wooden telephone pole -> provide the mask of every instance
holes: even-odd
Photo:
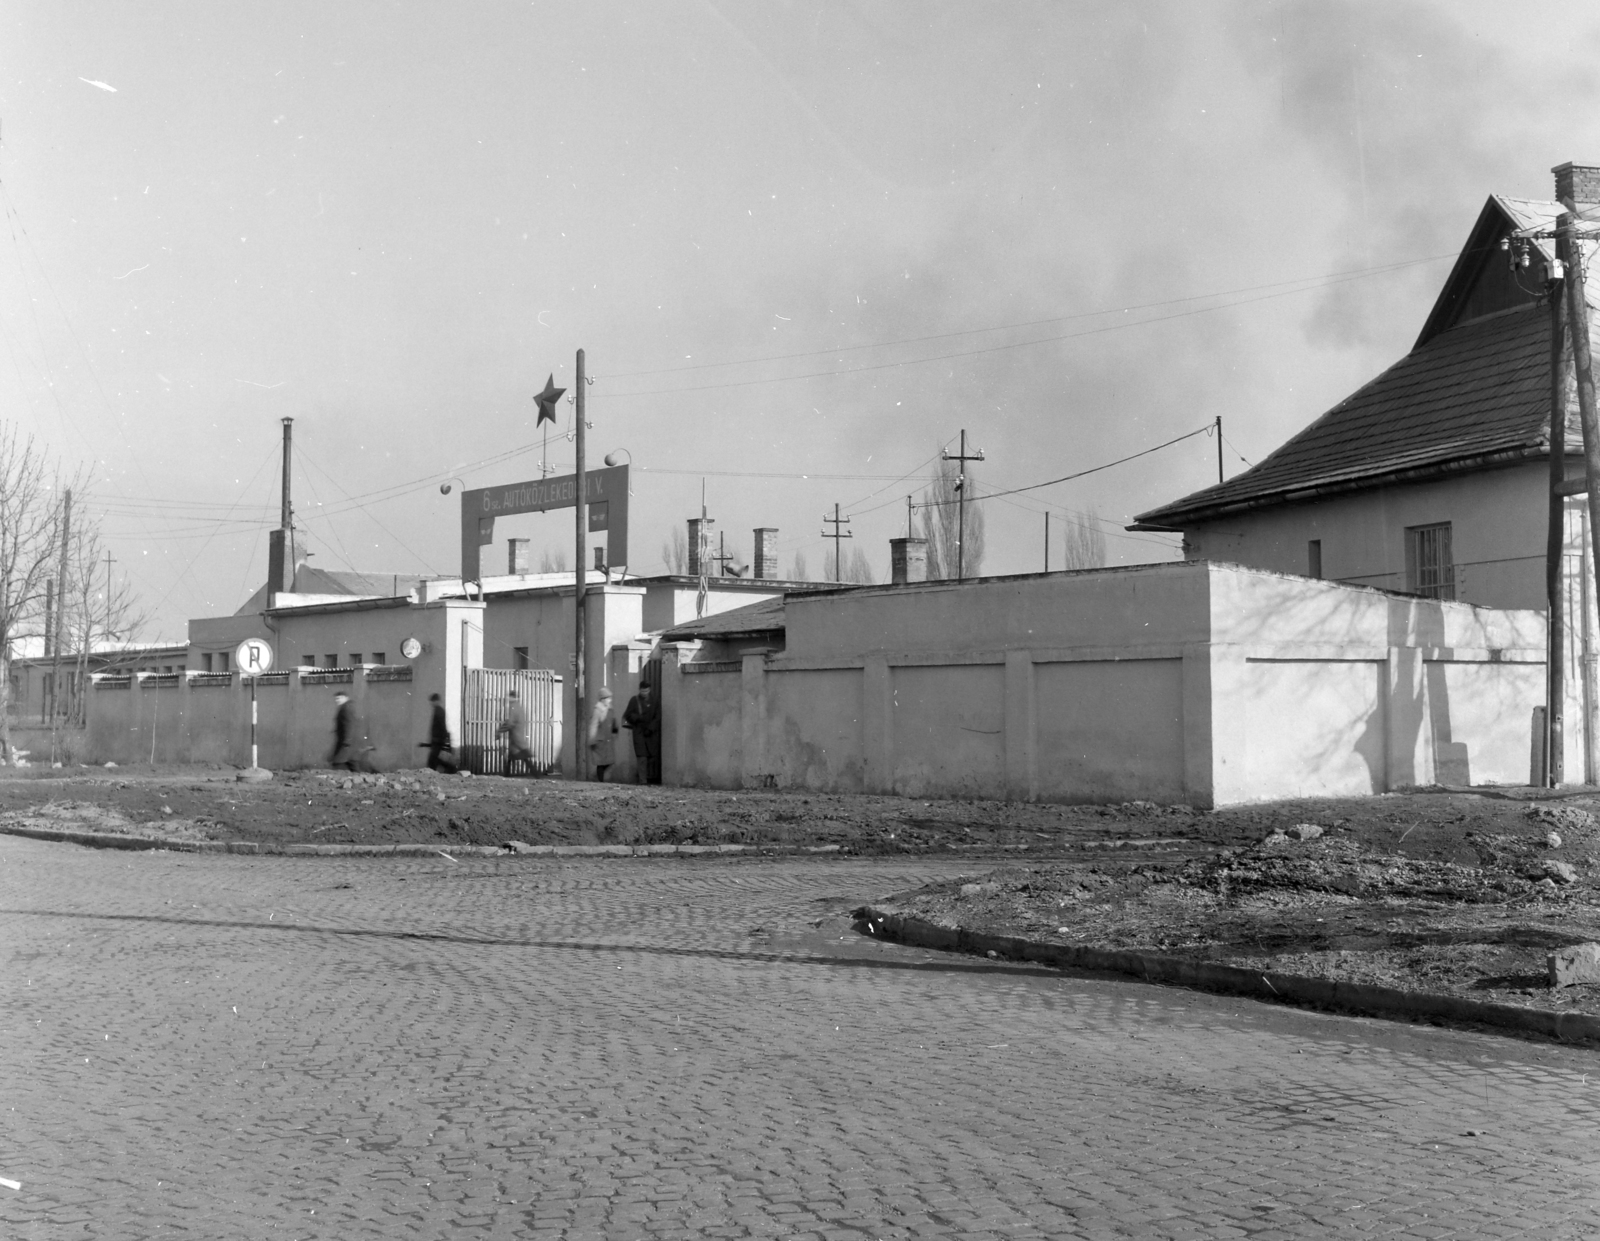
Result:
[[[965,462],[985,460],[982,450],[975,450],[971,455],[967,453],[965,428],[960,431],[960,449],[958,454],[953,455],[946,452],[942,453],[943,460],[953,460],[958,462],[958,478],[956,487],[958,508],[957,565],[957,582],[964,580],[964,516],[966,501],[966,485]]]
[[[1548,623],[1545,784],[1554,788],[1564,782],[1565,621],[1565,584],[1563,571],[1566,497],[1562,490],[1565,478],[1566,402],[1566,319],[1561,278],[1553,275],[1550,284],[1551,341],[1550,346],[1550,485],[1546,567]]]
[[[575,713],[573,725],[575,772],[578,780],[588,779],[588,759],[585,666],[587,543],[588,506],[586,501],[585,442],[586,385],[584,349],[576,352],[575,412],[576,552],[575,577],[575,656],[573,673]]]
[[[842,540],[853,538],[853,533],[843,530],[843,526],[848,525],[851,519],[840,517],[840,505],[836,503],[833,516],[824,515],[823,522],[834,524],[833,533],[824,532],[821,537],[834,539],[836,546],[835,557],[836,561],[835,582],[842,583],[841,552]]]

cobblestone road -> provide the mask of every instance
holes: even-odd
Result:
[[[343,860],[111,853],[0,836],[0,1050],[5,1068],[0,1158],[0,1234],[9,1238],[556,1238],[1255,1237],[1586,1237],[1600,1234],[1600,1055],[1494,1037],[1319,1015],[1119,981],[960,959],[859,940],[839,915],[854,904],[962,868],[955,861]]]

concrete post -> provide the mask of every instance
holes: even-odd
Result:
[[[1184,751],[1184,787],[1186,801],[1198,808],[1211,809],[1216,804],[1215,795],[1214,743],[1212,709],[1212,674],[1211,649],[1209,643],[1201,642],[1185,645],[1182,656],[1182,731]]]
[[[1036,749],[1037,723],[1033,653],[1025,650],[1006,651],[1004,679],[1004,757],[1007,800],[1032,801],[1037,794]]]
[[[1427,724],[1427,703],[1423,651],[1416,647],[1390,647],[1385,669],[1384,735],[1385,749],[1385,791],[1391,791],[1431,783],[1430,734]]]
[[[742,658],[741,675],[741,785],[746,788],[764,787],[768,770],[766,762],[766,711],[765,688],[766,658],[761,654],[747,654]]]
[[[894,793],[894,704],[892,674],[885,656],[869,656],[865,658],[863,669],[862,700],[863,783],[865,792],[888,794]]]

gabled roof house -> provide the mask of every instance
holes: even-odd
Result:
[[[1561,203],[1490,196],[1410,352],[1245,473],[1138,516],[1131,529],[1182,532],[1186,558],[1219,561],[1498,607],[1542,608],[1546,602],[1545,565],[1549,515],[1553,319],[1546,287],[1554,243],[1535,240],[1526,267],[1517,267],[1501,243],[1517,230],[1554,224]],[[1557,196],[1585,205],[1600,202],[1600,168],[1564,164],[1555,169]],[[1567,471],[1581,473],[1581,441],[1570,380],[1565,384]]]

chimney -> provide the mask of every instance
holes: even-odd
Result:
[[[756,579],[773,579],[778,577],[777,556],[776,548],[778,528],[763,527],[754,529],[754,550],[752,570],[752,577]]]
[[[293,539],[291,489],[292,417],[283,417],[282,422],[282,475],[280,527],[269,533],[267,604],[269,608],[276,606],[276,597],[279,593],[292,591],[295,568],[295,553]]]
[[[530,538],[509,538],[508,543],[508,573],[512,575],[523,575],[530,573],[530,561],[529,554]]]
[[[603,546],[597,546],[593,548],[594,558],[594,569],[598,572],[607,572],[607,562],[606,560],[607,548]]]
[[[1600,167],[1579,165],[1569,162],[1551,169],[1555,178],[1556,199],[1569,200],[1577,204],[1600,204]]]
[[[708,562],[703,570],[709,575],[715,575],[715,571],[711,566],[710,559],[716,550],[713,545],[715,530],[715,519],[707,518],[688,519],[688,575],[697,577],[702,573],[701,558],[702,536],[704,540],[704,548]]]
[[[927,581],[927,539],[905,537],[891,539],[891,585],[903,585]]]

